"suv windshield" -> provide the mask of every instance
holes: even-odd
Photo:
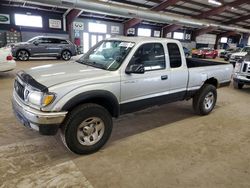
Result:
[[[120,66],[132,48],[134,47],[135,43],[131,42],[122,41],[110,40],[105,40],[100,42],[96,45],[80,58],[77,62],[80,63],[107,70],[112,71],[117,70]]]
[[[37,40],[38,39],[40,38],[38,37],[34,37],[30,39],[26,42],[31,43]]]

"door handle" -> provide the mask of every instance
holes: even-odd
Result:
[[[168,79],[168,75],[162,75],[161,78],[161,80],[167,80]]]

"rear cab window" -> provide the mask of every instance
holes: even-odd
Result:
[[[177,68],[182,66],[182,57],[181,55],[179,45],[178,47],[177,43],[167,43],[167,47],[169,55],[169,60],[171,69],[172,68]]]

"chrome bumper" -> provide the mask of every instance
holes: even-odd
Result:
[[[67,114],[67,112],[43,112],[29,107],[21,103],[21,102],[15,95],[13,96],[12,105],[14,113],[19,121],[24,125],[27,127],[31,128],[38,131],[42,134],[43,134],[43,130],[47,129],[46,130],[45,132],[50,132],[50,130],[54,130],[56,126],[57,127],[56,131],[65,118]]]

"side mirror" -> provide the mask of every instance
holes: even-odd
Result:
[[[34,41],[33,44],[37,46],[39,43],[38,41]]]
[[[134,73],[135,74],[144,74],[145,73],[145,69],[143,64],[133,64],[131,65],[130,65],[127,67],[125,72],[128,74]]]

